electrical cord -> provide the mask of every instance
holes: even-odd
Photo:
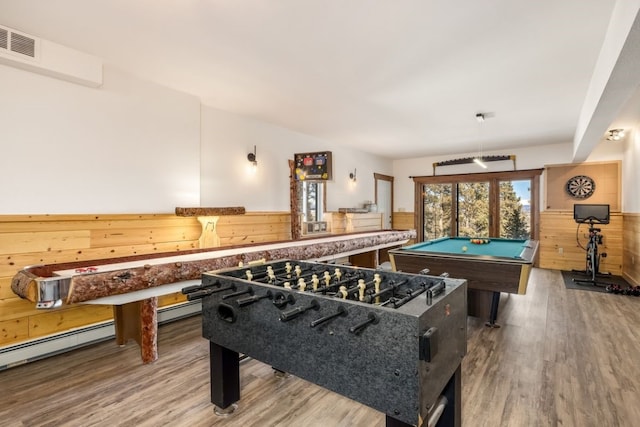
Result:
[[[576,231],[576,241],[578,246],[583,250],[587,251],[587,248],[582,245],[579,239],[579,230],[581,223],[578,223]]]

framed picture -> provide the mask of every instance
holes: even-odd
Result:
[[[326,181],[332,179],[332,157],[331,152],[325,151],[324,152],[304,153],[300,153],[294,154],[295,170],[295,179],[299,181]]]

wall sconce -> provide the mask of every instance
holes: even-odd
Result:
[[[356,181],[356,170],[354,167],[354,171],[351,173],[349,173],[349,178],[354,184]]]
[[[609,130],[607,134],[606,139],[610,141],[617,141],[623,138],[625,135],[624,129],[611,129],[613,130]]]
[[[254,144],[254,149],[253,153],[248,153],[247,158],[249,162],[251,162],[252,166],[251,164],[253,170],[257,169],[256,151],[256,147]]]

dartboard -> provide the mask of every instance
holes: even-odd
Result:
[[[591,196],[595,189],[595,183],[593,179],[587,176],[579,175],[580,176],[575,176],[569,179],[566,184],[566,190],[568,194],[575,198],[581,199],[585,199]]]

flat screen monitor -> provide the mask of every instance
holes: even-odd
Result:
[[[578,223],[589,223],[608,224],[610,219],[610,205],[606,204],[574,204],[574,220]]]

